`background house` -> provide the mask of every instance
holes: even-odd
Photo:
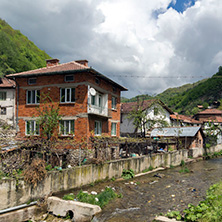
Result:
[[[6,122],[11,125],[14,125],[15,123],[15,83],[14,81],[3,77],[4,78],[0,78],[0,119]]]
[[[174,149],[183,148],[187,149],[194,148],[203,148],[204,136],[203,132],[202,131],[201,126],[198,126],[194,127],[171,127],[159,129],[160,128],[153,129],[151,132],[151,137],[153,138],[157,138],[174,139],[175,143],[173,145],[172,143]]]
[[[59,113],[62,117],[58,131],[58,135],[62,137],[73,137],[79,141],[92,135],[97,135],[106,134],[112,136],[120,136],[120,95],[122,91],[127,89],[95,70],[89,67],[87,59],[60,64],[58,59],[51,59],[47,61],[47,66],[43,68],[9,75],[8,78],[16,80],[17,90],[17,110],[16,115],[17,131],[22,137],[32,135],[41,135],[41,131],[37,121],[39,114],[38,110],[48,105],[49,107],[56,103],[59,107]],[[51,99],[44,103],[43,98],[46,94]]]
[[[174,112],[170,110],[164,103],[159,100],[151,99],[153,100],[148,100],[137,102],[123,103],[121,106],[121,122],[120,126],[121,136],[126,136],[128,135],[133,136],[137,135],[141,133],[141,129],[140,129],[134,125],[134,118],[130,118],[130,114],[135,111],[139,109],[141,109],[145,115],[145,120],[144,120],[146,123],[142,129],[142,132],[145,132],[145,135],[149,135],[152,128],[159,127],[165,125],[171,125],[170,115]]]

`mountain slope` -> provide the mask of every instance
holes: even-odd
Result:
[[[26,37],[18,31],[14,29],[3,20],[0,19],[0,76],[7,74],[18,72],[25,71],[38,68],[45,66],[45,60],[51,57],[36,46]]]

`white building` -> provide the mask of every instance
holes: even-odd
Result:
[[[8,124],[13,125],[15,124],[15,82],[6,78],[0,78],[0,119],[6,121]]]
[[[170,115],[174,113],[162,102],[158,100],[147,100],[139,102],[122,103],[121,108],[121,119],[120,130],[121,136],[125,136],[129,135],[129,136],[141,134],[141,130],[146,135],[148,136],[153,128],[158,127],[167,126],[171,126],[171,122]],[[140,109],[144,112],[145,116],[145,120],[146,124],[140,129],[136,128],[134,124],[133,125],[134,119],[135,118],[129,118],[131,113],[139,109]]]

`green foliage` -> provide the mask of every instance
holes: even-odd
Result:
[[[134,97],[130,99],[123,97],[121,97],[121,103],[135,102],[140,101],[153,99],[153,97],[147,94],[143,95],[139,95]]]
[[[123,179],[130,179],[134,177],[135,175],[134,171],[131,169],[127,170],[123,169],[122,175],[121,175]]]
[[[165,215],[165,216],[169,218],[175,218],[177,220],[181,220],[182,218],[182,216],[181,216],[179,211],[171,211],[169,212]]]
[[[151,171],[154,169],[152,166],[149,166],[149,168],[142,171],[143,173]]]
[[[43,135],[47,137],[47,139],[50,139],[52,136],[55,130],[58,128],[59,120],[61,120],[61,116],[59,113],[59,107],[58,103],[54,103],[49,95],[42,95],[41,100],[41,101],[44,105],[37,108],[38,113],[38,117],[37,122],[40,126],[42,130]]]
[[[185,165],[185,161],[183,160],[181,160],[180,166],[184,167]]]
[[[102,208],[109,203],[109,201],[117,197],[118,197],[118,195],[114,192],[112,188],[108,187],[106,187],[104,191],[96,195],[89,194],[82,191],[81,191],[77,194],[76,199],[81,202],[88,203],[95,205],[99,205]],[[120,198],[121,196],[121,195],[119,196]]]
[[[74,200],[75,197],[74,194],[70,193],[72,194],[67,194],[63,196],[63,200]]]
[[[186,166],[184,167],[178,172],[183,173],[189,173],[190,171]]]
[[[51,171],[53,169],[51,164],[47,165],[45,168],[47,171]]]
[[[8,74],[30,70],[40,68],[45,66],[45,60],[50,58],[45,52],[41,50],[32,42],[19,31],[12,29],[5,21],[0,19],[0,76]]]

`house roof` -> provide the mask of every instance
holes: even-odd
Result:
[[[12,74],[7,75],[7,77],[12,79],[16,78],[27,77],[37,76],[46,75],[65,74],[71,73],[88,72],[105,80],[112,84],[113,84],[119,88],[123,91],[127,91],[128,89],[120,85],[102,74],[98,72],[92,68],[81,64],[75,61],[71,61],[71,62],[49,66],[33,70]]]
[[[201,128],[200,126],[197,126],[193,127],[177,127],[161,128],[156,128],[151,131],[151,137],[184,137],[194,137]]]
[[[0,88],[15,88],[15,85],[16,87],[15,81],[12,80],[4,77],[2,78],[0,78]]]
[[[212,117],[205,118],[201,118],[201,121],[204,122],[209,122],[222,123],[222,116],[210,116]]]
[[[222,115],[222,111],[217,109],[207,109],[205,110],[200,112],[196,115],[203,114],[207,114],[216,115],[214,114],[219,115],[217,114],[221,115]]]
[[[171,119],[176,120],[180,120],[186,123],[190,123],[199,124],[202,122],[194,119],[191,118],[193,117],[177,114],[171,114],[170,117]]]
[[[124,113],[129,113],[136,109],[137,109],[138,106],[141,106],[142,108],[142,110],[144,110],[151,107],[154,103],[158,103],[164,108],[171,114],[173,114],[173,111],[165,105],[162,101],[154,99],[150,99],[152,100],[145,100],[141,102],[136,102],[122,103],[121,108],[121,112]]]

